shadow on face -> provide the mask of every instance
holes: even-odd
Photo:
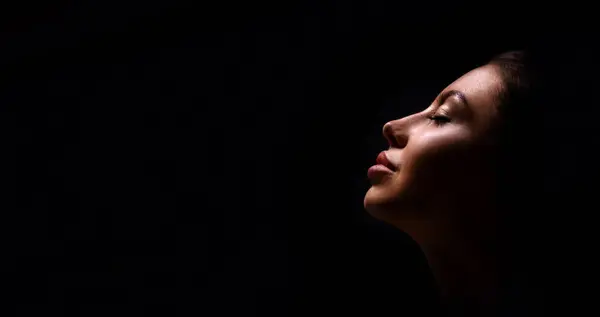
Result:
[[[386,123],[383,127],[383,133],[389,144],[389,149],[381,153],[377,159],[379,164],[369,169],[369,176],[372,186],[365,195],[364,206],[369,213],[376,218],[393,224],[403,229],[403,222],[413,220],[424,220],[439,216],[460,219],[461,215],[439,215],[449,208],[457,212],[470,205],[477,204],[492,191],[493,171],[490,158],[493,152],[494,136],[494,127],[499,122],[498,105],[498,97],[503,88],[502,76],[494,65],[487,65],[475,69],[464,75],[445,88],[429,107],[420,112]]]

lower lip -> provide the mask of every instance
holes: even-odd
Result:
[[[387,174],[393,174],[393,171],[386,167],[386,166],[379,164],[377,165],[375,165],[369,168],[367,173],[369,178],[373,178],[379,176]]]

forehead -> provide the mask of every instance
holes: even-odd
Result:
[[[498,101],[498,97],[503,87],[503,81],[499,69],[493,65],[486,65],[472,70],[456,80],[444,89],[442,93],[446,91],[455,90],[462,92],[465,96],[471,109],[476,116],[482,118],[491,118],[495,115]]]

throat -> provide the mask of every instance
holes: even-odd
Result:
[[[475,248],[467,247],[468,244],[458,242],[455,244],[436,246],[431,245],[423,248],[432,271],[436,279],[442,298],[451,316],[495,316],[500,310],[502,291],[502,274],[494,258],[485,253],[479,251]]]

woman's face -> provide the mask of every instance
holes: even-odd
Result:
[[[497,97],[502,88],[502,78],[496,66],[488,65],[470,71],[444,89],[431,105],[422,111],[387,123],[383,127],[383,134],[391,146],[377,157],[377,165],[370,168],[368,173],[372,186],[368,191],[364,199],[364,207],[376,218],[384,220],[400,217],[432,202],[447,204],[470,203],[489,188],[491,173],[490,156],[493,143],[493,125],[498,122],[497,105]]]

